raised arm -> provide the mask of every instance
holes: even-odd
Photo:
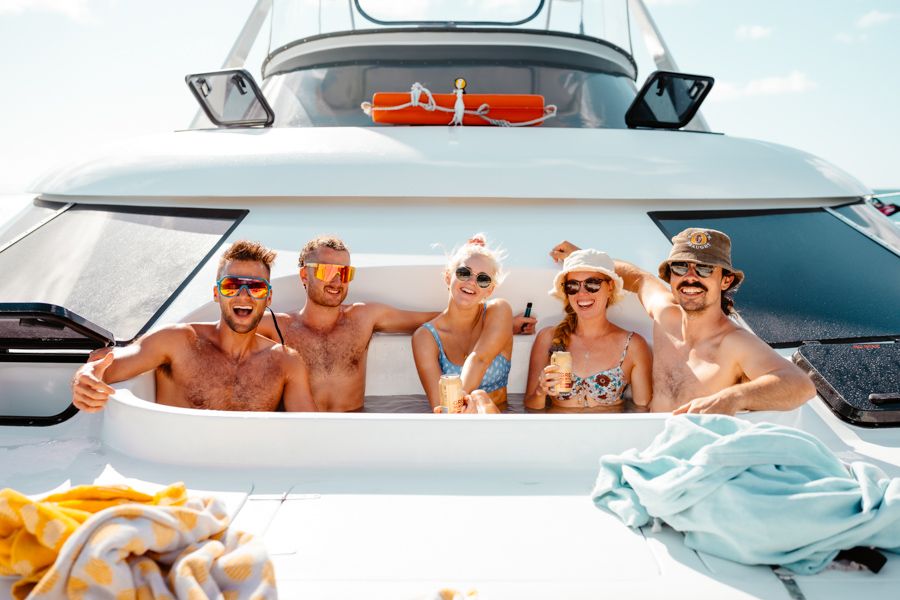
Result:
[[[796,366],[779,355],[760,339],[748,331],[740,329],[726,336],[722,343],[721,352],[734,357],[738,367],[749,381],[731,386],[711,395],[695,399],[674,410],[672,414],[689,413],[715,413],[732,415],[741,410],[790,410],[799,406],[815,396],[816,390],[811,380]]]
[[[313,399],[311,391],[307,368],[301,356],[291,349],[284,348],[285,384],[283,392],[284,407],[287,412],[317,412],[318,408]]]
[[[374,321],[373,330],[377,332],[390,333],[412,333],[423,324],[437,317],[440,312],[405,311],[388,305],[376,303],[365,304],[367,310],[372,310]],[[535,317],[525,317],[523,313],[514,317],[512,323],[512,334],[530,335],[534,333],[534,326],[537,321]]]
[[[485,316],[485,323],[480,336],[473,349],[466,358],[462,368],[461,377],[463,388],[467,394],[479,388],[485,373],[493,360],[510,342],[512,338],[512,311],[508,301],[501,299],[489,302]]]
[[[428,330],[421,326],[412,336],[412,343],[413,355],[418,374],[424,390],[432,409],[440,404],[439,380],[442,374],[439,362],[439,350],[437,344]]]
[[[386,304],[374,303],[365,304],[366,310],[370,312],[373,318],[373,330],[378,332],[391,333],[403,333],[410,334],[427,322],[437,317],[440,313],[431,311],[413,311],[401,310]]]
[[[72,384],[72,402],[78,408],[86,412],[96,412],[102,409],[115,390],[107,384],[125,380],[170,362],[170,349],[184,343],[185,337],[193,335],[193,331],[187,324],[168,327],[144,336],[128,346],[114,349],[98,360],[91,361],[82,366],[76,371]]]
[[[656,276],[628,262],[616,260],[615,265],[616,273],[623,279],[624,289],[635,293],[651,318],[658,321],[664,309],[676,306],[675,300],[668,286]]]

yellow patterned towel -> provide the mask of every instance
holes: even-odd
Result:
[[[174,484],[152,497],[124,487],[83,486],[35,502],[12,490],[0,490],[0,574],[23,577],[12,587],[15,600],[28,599],[101,598],[146,600],[181,598],[276,598],[273,568],[262,544],[249,535],[227,529],[228,517],[221,503],[214,499],[188,499],[183,484]]]

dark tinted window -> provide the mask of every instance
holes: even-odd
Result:
[[[669,238],[687,227],[707,227],[724,231],[733,239],[733,265],[746,273],[746,279],[735,297],[738,312],[761,338],[771,344],[789,346],[805,340],[823,340],[890,337],[900,335],[900,259],[896,254],[823,209],[779,211],[661,212],[650,214]]]
[[[362,102],[371,101],[375,92],[408,92],[412,83],[419,82],[433,93],[452,93],[454,79],[464,72],[468,83],[467,94],[542,94],[545,104],[557,105],[557,115],[543,122],[542,127],[609,128],[625,128],[624,115],[636,94],[633,82],[622,73],[574,70],[571,66],[538,66],[521,61],[489,63],[463,63],[447,60],[437,63],[408,60],[401,63],[358,64],[301,69],[268,77],[264,90],[276,115],[275,125],[283,127],[314,126],[375,126],[372,121],[360,108]],[[448,124],[453,116],[448,113]]]
[[[217,247],[243,213],[239,211],[215,211],[184,209],[127,209],[86,205],[75,205],[27,236],[0,252],[0,302],[40,302],[61,306],[113,333],[117,340],[130,340],[146,329],[171,296]]]

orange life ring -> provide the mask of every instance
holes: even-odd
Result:
[[[427,110],[421,106],[410,106],[398,109],[391,108],[410,103],[410,92],[376,92],[373,97],[370,113],[374,123],[421,125],[448,125],[453,117],[453,110],[456,100],[456,94],[432,94],[435,105],[451,111]],[[546,117],[544,97],[540,95],[522,94],[464,94],[463,99],[467,111],[477,111],[482,105],[488,105],[489,111],[484,115],[493,120],[507,121],[511,124],[522,123]],[[466,113],[463,119],[463,125],[470,126],[491,125],[491,123],[478,115]],[[540,125],[540,119],[532,125]]]

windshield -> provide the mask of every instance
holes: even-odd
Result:
[[[401,3],[394,0],[354,0],[355,8],[368,21],[380,24],[468,24],[515,25],[533,21],[543,8],[545,0],[504,0],[496,1],[474,0],[407,0]]]
[[[392,126],[378,125],[359,107],[363,101],[371,101],[375,92],[408,92],[412,83],[418,82],[435,93],[448,93],[454,79],[463,71],[468,82],[467,93],[516,94],[537,94],[543,96],[545,103],[557,106],[557,115],[543,122],[542,127],[609,128],[626,128],[624,116],[636,93],[632,80],[609,65],[607,71],[575,70],[564,65],[524,63],[517,60],[452,61],[452,66],[446,60],[380,61],[370,63],[301,68],[270,77],[263,89],[275,112],[275,125],[284,127],[323,126]],[[552,57],[552,52],[544,50],[544,61]]]
[[[401,2],[394,0],[273,0],[269,53],[298,40],[335,33],[371,30],[387,30],[391,28],[424,25],[431,27],[460,28],[494,27],[535,30],[599,38],[632,54],[627,0],[405,0]]]
[[[48,208],[57,209],[54,217],[0,250],[0,303],[17,304],[45,303],[61,307],[110,332],[119,341],[129,341],[147,329],[187,279],[217,248],[243,215],[244,211],[142,207],[118,207],[82,204],[67,205],[38,202],[33,219],[44,217]],[[7,337],[46,337],[41,327],[30,326],[13,335],[6,326],[1,333]]]

